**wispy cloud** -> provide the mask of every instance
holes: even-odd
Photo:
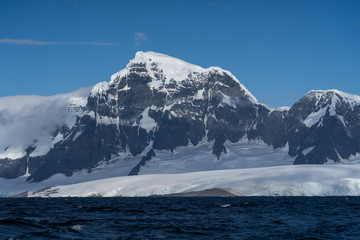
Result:
[[[136,46],[138,46],[142,45],[146,42],[148,38],[147,35],[141,32],[136,32],[134,35],[134,41]]]
[[[0,43],[3,44],[10,44],[27,45],[56,45],[60,44],[58,42],[40,41],[33,40],[29,39],[0,39]]]
[[[108,46],[119,45],[119,43],[117,42],[64,42],[44,41],[40,41],[29,39],[0,39],[0,44],[7,44],[26,45],[87,45],[104,46]]]
[[[87,45],[105,46],[111,46],[118,45],[121,43],[115,42],[81,42],[77,43],[69,43],[67,44],[72,44]]]

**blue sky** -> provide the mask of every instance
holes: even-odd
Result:
[[[153,51],[167,54],[204,67],[219,66],[232,72],[257,98],[261,102],[274,106],[291,105],[311,89],[334,89],[360,95],[360,0],[340,0],[243,0],[233,1],[229,0],[155,1],[65,0],[0,0],[0,77],[1,81],[0,96],[23,95],[50,95],[69,92],[104,81],[108,81],[111,75],[125,67],[128,61],[134,57],[136,51]]]

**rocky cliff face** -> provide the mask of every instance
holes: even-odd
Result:
[[[298,101],[294,105],[288,112],[288,124],[289,154],[297,157],[294,164],[321,164],[325,163],[329,160],[338,161],[342,159],[347,159],[352,155],[354,155],[360,151],[360,104],[360,97],[348,94],[335,90],[330,90],[326,91],[311,91]]]
[[[229,72],[216,67],[205,69],[162,54],[150,52],[138,52],[125,69],[113,75],[110,82],[103,82],[94,86],[87,100],[86,106],[82,107],[82,114],[78,116],[75,125],[71,128],[59,128],[54,135],[61,132],[63,139],[55,144],[45,155],[33,157],[28,153],[21,158],[0,160],[0,177],[8,178],[22,176],[28,168],[29,181],[41,181],[57,173],[62,173],[68,176],[81,169],[91,169],[101,163],[127,155],[144,157],[129,174],[137,174],[140,168],[155,155],[154,149],[172,151],[177,148],[206,142],[211,145],[211,152],[220,160],[226,153],[225,142],[235,143],[245,139],[250,140],[261,140],[275,149],[287,147],[289,155],[295,157],[295,164],[324,163],[329,160],[338,161],[360,152],[360,105],[359,97],[334,90],[324,91],[311,91],[289,109],[273,109],[258,103],[255,97]],[[35,149],[29,148],[29,153]]]

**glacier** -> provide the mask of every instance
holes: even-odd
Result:
[[[149,196],[191,192],[209,189],[223,189],[237,196],[340,196],[344,195],[351,196],[360,195],[360,179],[358,174],[360,171],[360,165],[332,165],[330,164],[325,166],[313,165],[296,165],[258,168],[226,170],[209,171],[175,174],[154,174],[120,177],[113,177],[64,185],[56,185],[39,190],[26,192],[26,197],[89,197],[93,196],[112,197],[144,197]],[[56,176],[46,181],[48,184],[55,183],[60,176]]]

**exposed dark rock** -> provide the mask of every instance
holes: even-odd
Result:
[[[138,164],[138,165],[133,168],[128,175],[130,176],[137,175],[138,175],[141,166],[144,166],[147,161],[152,160],[150,159],[156,155],[154,151],[152,149],[146,154],[148,155],[144,156]]]
[[[18,159],[0,159],[0,178],[15,178],[23,175],[28,171],[31,175],[27,180],[37,182],[46,179],[55,174],[60,173],[70,176],[75,172],[85,169],[89,171],[100,163],[120,157],[122,153],[129,153],[134,156],[144,154],[145,149],[174,151],[179,146],[197,145],[202,141],[211,142],[213,154],[219,159],[227,152],[225,145],[227,141],[235,143],[242,139],[261,140],[275,149],[287,147],[289,155],[295,158],[294,164],[323,164],[330,160],[340,161],[360,152],[360,105],[357,97],[334,90],[324,91],[311,91],[298,101],[289,109],[274,109],[258,103],[252,95],[229,72],[216,68],[204,69],[191,65],[185,75],[182,67],[178,75],[171,73],[169,77],[160,60],[152,60],[154,53],[140,53],[138,57],[129,63],[126,69],[114,76],[110,83],[103,83],[93,89],[83,113],[77,120],[72,130],[62,125],[54,134],[54,138],[59,132],[64,136],[64,140],[60,141],[44,156],[30,157],[35,148],[31,145],[26,148],[26,156]],[[156,154],[151,150],[129,174],[137,174],[142,166]],[[183,64],[179,59],[176,64]]]

